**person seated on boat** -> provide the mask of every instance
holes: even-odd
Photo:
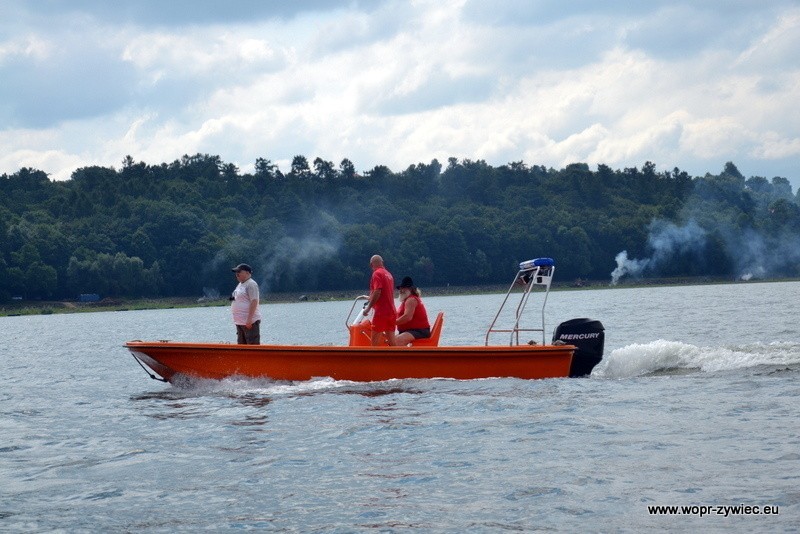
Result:
[[[405,346],[417,339],[429,338],[431,335],[430,325],[426,309],[420,297],[420,292],[413,282],[412,278],[408,277],[404,277],[401,283],[397,288],[399,291],[400,301],[400,305],[398,309],[398,317],[396,321],[398,333],[395,337],[395,346]]]

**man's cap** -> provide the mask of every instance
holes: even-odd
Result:
[[[252,268],[247,264],[242,263],[231,269],[233,273],[234,272],[237,273],[241,271],[245,271],[251,273],[252,273]]]

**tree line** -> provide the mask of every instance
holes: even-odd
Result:
[[[520,261],[543,256],[555,258],[559,280],[608,280],[622,250],[631,258],[664,258],[656,233],[664,228],[700,228],[703,237],[691,246],[674,243],[666,261],[652,261],[640,276],[742,276],[742,239],[756,239],[763,255],[772,255],[760,275],[800,277],[800,191],[795,195],[787,178],[744,177],[731,162],[719,174],[694,177],[678,169],[659,172],[653,163],[621,169],[577,163],[558,169],[516,162],[494,167],[484,161],[450,158],[445,166],[436,160],[395,172],[382,164],[360,174],[348,158],[338,163],[296,155],[286,173],[270,160],[259,158],[250,174],[214,155],[198,154],[154,166],[125,157],[120,168],[93,166],[76,169],[69,180],[52,181],[44,171],[28,168],[0,176],[0,301],[20,296],[26,299],[73,299],[84,292],[123,297],[194,296],[229,292],[234,283],[229,267],[245,261],[254,267],[256,280],[268,291],[364,290],[369,278],[368,257],[379,252],[395,276],[411,275],[420,286],[506,284]]]

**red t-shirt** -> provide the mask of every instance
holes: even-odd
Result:
[[[403,315],[405,311],[405,306],[409,299],[415,299],[417,302],[412,318],[408,322],[398,325],[398,329],[402,329],[402,331],[411,330],[430,328],[429,322],[426,309],[420,298],[410,294],[399,306],[397,316],[399,317]]]
[[[373,272],[370,283],[370,291],[381,289],[381,293],[378,299],[373,306],[374,310],[373,327],[376,331],[394,330],[397,315],[394,300],[394,280],[390,272],[381,266]]]

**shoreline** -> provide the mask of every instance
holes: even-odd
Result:
[[[8,317],[73,313],[82,313],[204,307],[220,307],[229,305],[228,298],[212,299],[189,297],[144,298],[134,299],[107,297],[97,302],[59,301],[18,301],[0,305],[0,317]],[[580,281],[553,283],[550,291],[606,290],[651,287],[783,282],[800,280],[795,278],[776,278],[754,279],[746,281],[727,278],[700,277],[694,278],[693,277],[641,279],[613,285],[606,281]],[[366,293],[366,290],[338,290],[332,291],[268,293],[262,304],[343,301],[348,301]],[[424,296],[452,296],[482,294],[505,293],[509,286],[494,284],[477,286],[444,286],[425,288],[420,288]]]

